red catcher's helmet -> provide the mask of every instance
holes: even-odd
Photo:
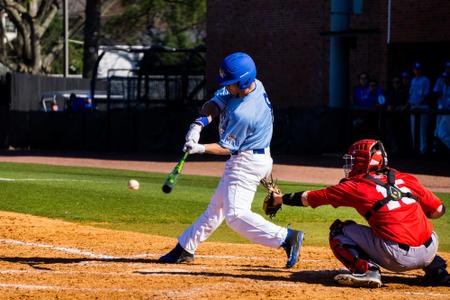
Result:
[[[388,166],[388,162],[387,155],[385,151],[384,147],[381,141],[369,139],[365,139],[356,142],[352,145],[350,147],[347,154],[344,155],[344,169],[346,177],[348,178],[362,174],[365,174],[371,172],[375,172],[383,169]]]

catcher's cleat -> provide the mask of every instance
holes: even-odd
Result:
[[[353,274],[339,274],[334,277],[334,280],[339,284],[345,286],[357,287],[378,288],[382,286],[380,270],[369,270],[362,274],[355,273]]]
[[[183,248],[181,246],[178,242],[176,246],[174,249],[173,249],[168,253],[162,256],[158,259],[158,262],[163,263],[189,263],[194,261],[194,255],[188,252]]]
[[[304,232],[302,231],[293,230],[288,228],[288,234],[282,246],[284,249],[288,258],[286,265],[286,268],[290,268],[294,266],[298,261],[300,256],[300,252],[304,235]]]
[[[438,268],[436,269],[425,273],[425,275],[422,279],[421,283],[423,284],[421,285],[432,286],[450,286],[450,275],[447,271],[447,270],[442,268]]]

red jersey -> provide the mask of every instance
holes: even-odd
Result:
[[[412,246],[419,246],[423,244],[430,238],[433,228],[425,214],[435,212],[442,203],[432,192],[422,186],[415,177],[409,174],[395,171],[395,186],[405,193],[409,192],[417,198],[417,202],[415,199],[404,197],[397,201],[390,201],[383,206],[370,217],[368,222],[375,236],[382,239]],[[376,202],[385,198],[387,194],[386,188],[360,175],[330,187],[314,191],[309,191],[307,198],[309,205],[314,208],[323,205],[329,204],[335,207],[343,206],[355,208],[360,215],[364,216],[373,206]],[[387,182],[386,175],[375,176],[371,174],[375,178],[383,182]]]

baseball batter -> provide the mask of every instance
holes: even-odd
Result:
[[[203,106],[200,115],[190,127],[183,150],[191,154],[199,154],[206,153],[218,155],[231,155],[226,163],[224,173],[207,208],[203,213],[178,239],[178,243],[174,249],[158,260],[164,263],[174,263],[189,262],[194,259],[194,254],[199,244],[207,239],[218,227],[225,220],[228,226],[241,235],[254,242],[275,248],[283,247],[288,257],[286,267],[293,267],[298,260],[304,232],[281,227],[269,222],[261,216],[251,211],[251,206],[259,181],[270,174],[273,162],[270,153],[270,145],[273,128],[273,120],[272,107],[263,85],[256,77],[256,67],[252,58],[246,54],[239,51],[226,57],[221,64],[217,81],[223,87],[215,93],[212,99]],[[206,126],[220,114],[220,122],[219,129],[220,139],[218,143],[208,144],[198,144],[202,128]]]
[[[399,272],[415,269],[422,269],[426,272],[423,283],[431,285],[449,285],[450,277],[446,269],[446,262],[436,254],[438,247],[438,238],[428,218],[440,218],[445,212],[445,207],[435,195],[421,185],[416,178],[409,174],[400,172],[388,167],[387,155],[381,142],[374,140],[362,140],[353,144],[344,158],[346,177],[337,185],[314,191],[307,191],[277,196],[285,204],[289,205],[317,207],[321,205],[344,206],[355,208],[359,214],[366,218],[369,226],[359,225],[352,221],[342,222],[338,219],[330,226],[330,245],[334,255],[354,274],[339,274],[334,278],[338,283],[343,285],[373,287],[381,287],[380,266],[392,271]]]

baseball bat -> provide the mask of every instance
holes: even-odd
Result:
[[[170,193],[174,187],[176,183],[177,179],[183,168],[183,167],[188,155],[188,152],[185,152],[183,156],[168,176],[165,181],[162,187],[162,191],[165,193]]]

